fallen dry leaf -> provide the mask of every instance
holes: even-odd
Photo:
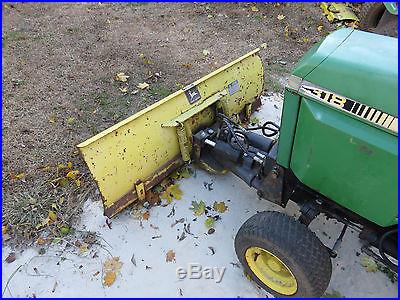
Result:
[[[75,122],[75,118],[73,117],[71,117],[67,119],[67,124],[70,125],[74,124]]]
[[[115,80],[122,82],[127,82],[128,78],[130,77],[124,74],[126,73],[121,72],[119,73],[117,73],[115,77]]]
[[[285,19],[285,16],[280,14],[277,16],[277,19],[280,21]]]
[[[173,250],[169,250],[166,254],[166,262],[170,262],[174,261],[175,263],[175,252]]]
[[[195,215],[198,216],[202,215],[205,211],[205,209],[206,207],[204,202],[202,201],[198,202],[196,201],[192,201],[192,206],[188,209],[192,210]]]
[[[79,187],[81,186],[81,180],[80,179],[76,179],[75,182],[76,186]]]
[[[116,278],[119,273],[123,263],[119,261],[119,257],[112,257],[112,258],[106,261],[103,266],[105,276],[104,276],[103,280],[103,284],[106,286],[110,286],[115,282]]]
[[[320,32],[323,30],[323,25],[319,25],[317,28],[317,31]]]
[[[63,177],[64,178],[60,178],[57,180],[57,184],[58,183],[60,187],[63,187],[67,185],[68,183],[68,179]]]
[[[47,242],[46,241],[44,238],[40,237],[39,237],[36,242],[38,245],[43,245]]]
[[[26,177],[26,173],[22,172],[23,173],[20,173],[16,175],[15,176],[12,172],[10,175],[10,178],[13,180],[21,180],[25,178]]]
[[[71,163],[73,162],[69,162],[65,165],[61,163],[57,165],[58,170],[68,169],[72,169],[73,164]]]
[[[208,56],[210,53],[210,51],[205,49],[205,50],[202,51],[202,52],[204,56]]]
[[[252,12],[258,12],[259,10],[256,6],[252,6],[251,9]]]
[[[143,215],[143,219],[146,220],[148,220],[150,216],[150,215],[149,211],[146,211]]]
[[[359,26],[357,21],[351,21],[349,22],[345,22],[345,24],[347,27],[358,28]]]
[[[16,259],[16,254],[13,252],[9,254],[5,260],[7,263],[11,263],[15,261]]]
[[[214,202],[213,207],[213,208],[216,212],[223,213],[227,210],[228,207],[226,205],[223,201],[219,202]]]
[[[88,244],[84,242],[82,243],[81,243],[79,247],[80,253],[84,253],[88,251]]]
[[[262,43],[260,46],[260,48],[265,49],[267,48],[267,43]]]
[[[77,170],[73,170],[75,171],[69,171],[66,176],[66,177],[70,179],[74,179],[79,175],[79,171]]]
[[[42,171],[43,171],[47,172],[51,170],[51,166],[47,165],[49,166],[46,166],[42,168],[39,169]]]
[[[56,221],[57,219],[57,215],[54,211],[50,210],[49,209],[48,216],[49,223],[52,223]]]
[[[110,286],[115,282],[116,278],[116,273],[113,271],[107,271],[104,278],[104,285],[106,286]]]
[[[205,221],[204,223],[207,228],[212,228],[215,223],[215,219],[212,217],[208,217]]]
[[[137,88],[141,89],[142,90],[149,88],[149,84],[145,82],[141,83],[140,82],[137,86]]]
[[[165,191],[160,195],[160,198],[165,199],[170,203],[171,203],[173,199],[180,200],[182,197],[182,192],[180,189],[178,184],[174,184],[167,187]]]
[[[186,64],[182,64],[182,67],[187,69],[191,69],[193,66],[193,65],[189,63],[184,63]]]
[[[289,26],[285,26],[284,31],[285,38],[286,37],[290,36],[289,35]]]
[[[44,227],[48,225],[49,223],[49,219],[48,217],[44,219],[37,225],[36,224],[36,229],[39,229]]]
[[[122,88],[119,88],[119,90],[123,93],[127,93],[128,92],[128,88],[126,87]]]
[[[142,52],[141,54],[140,52],[139,57],[143,60],[144,64],[148,65],[153,64],[151,60],[146,57]]]
[[[183,178],[190,178],[193,173],[193,171],[188,167],[184,167],[179,170],[174,171],[170,176],[171,179],[175,180],[179,180]]]
[[[190,178],[192,176],[193,172],[193,170],[188,167],[186,167],[180,170],[180,178]]]
[[[56,117],[54,116],[50,116],[49,119],[50,124],[51,123],[55,123],[56,121]]]

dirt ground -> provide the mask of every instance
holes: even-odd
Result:
[[[337,27],[327,21],[317,3],[115,3],[57,3],[9,3],[2,6],[2,29],[3,89],[2,116],[3,142],[2,146],[3,230],[14,237],[13,242],[34,240],[47,223],[57,221],[57,230],[67,231],[79,217],[82,205],[87,196],[98,197],[93,182],[77,152],[75,145],[162,98],[185,85],[257,47],[266,42],[266,49],[260,53],[266,68],[265,89],[272,92],[282,90],[283,80],[301,56],[314,44]],[[126,86],[113,79],[118,72],[123,72],[130,77]],[[136,85],[143,82],[150,83],[150,89],[136,92]],[[80,175],[66,176],[77,169]],[[127,93],[120,90],[127,86]],[[204,50],[210,51],[204,56]]]

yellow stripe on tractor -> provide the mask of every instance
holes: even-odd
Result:
[[[158,184],[173,171],[185,163],[190,161],[192,149],[192,135],[200,129],[210,125],[214,122],[216,112],[222,112],[228,116],[244,119],[249,117],[263,89],[264,72],[262,62],[258,54],[258,48],[150,106],[81,143],[77,146],[97,184],[103,198],[104,214],[110,218],[132,203],[139,200],[144,201],[148,190]]]

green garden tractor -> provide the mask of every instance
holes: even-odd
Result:
[[[300,215],[297,219],[277,211],[264,211],[253,216],[242,225],[235,238],[235,251],[247,274],[263,288],[277,297],[318,297],[323,295],[330,281],[332,269],[331,260],[336,254],[347,228],[358,231],[364,245],[362,250],[393,270],[397,272],[398,211],[397,190],[398,136],[398,46],[396,38],[350,29],[340,29],[330,34],[322,41],[312,47],[297,64],[284,91],[284,103],[280,126],[269,121],[259,126],[247,126],[250,115],[260,104],[260,96],[264,89],[264,68],[257,49],[228,64],[82,143],[78,146],[102,194],[105,215],[111,217],[132,203],[139,201],[145,202],[152,189],[175,170],[185,164],[192,162],[212,173],[221,174],[232,172],[257,191],[257,195],[285,208],[290,199],[299,206]],[[319,215],[342,222],[343,228],[333,246],[324,245],[309,228],[309,224]]]

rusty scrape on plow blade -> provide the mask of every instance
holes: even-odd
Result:
[[[264,72],[261,60],[256,49],[152,105],[83,142],[77,146],[96,182],[103,198],[104,212],[107,217],[112,217],[134,201],[145,200],[146,192],[159,183],[172,172],[190,160],[192,148],[192,135],[201,128],[211,125],[214,121],[216,111],[220,111],[229,116],[241,116],[250,117],[253,102],[259,98],[263,88]]]

